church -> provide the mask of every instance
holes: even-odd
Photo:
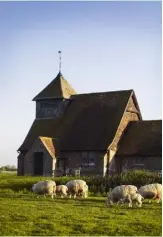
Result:
[[[104,176],[136,169],[144,169],[159,172],[162,170],[162,120],[143,120],[137,99],[134,90],[109,91],[92,93],[78,94],[65,79],[60,71],[55,79],[37,95],[33,99],[36,103],[36,117],[25,139],[18,150],[18,175],[45,176],[79,175],[84,176],[98,175]]]

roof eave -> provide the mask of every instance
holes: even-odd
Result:
[[[69,99],[73,100],[70,98],[72,96],[68,97],[57,97],[53,96],[51,97],[37,97],[39,98],[35,97],[31,100],[34,101],[39,101],[44,100],[57,99],[62,99],[71,100]]]
[[[123,113],[118,127],[116,131],[113,139],[111,143],[108,147],[107,150],[109,150],[114,141],[118,130],[122,121],[124,115],[126,111],[128,104],[133,92],[132,88],[131,90],[128,91],[131,91],[130,96],[128,98],[128,102],[127,100],[126,106]]]

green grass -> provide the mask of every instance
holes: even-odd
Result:
[[[97,236],[101,235],[110,236],[161,236],[162,226],[162,205],[153,201],[150,205],[145,199],[141,208],[134,207],[129,209],[127,205],[123,206],[114,206],[106,209],[105,202],[106,197],[101,197],[89,196],[89,198],[84,200],[82,199],[72,199],[64,198],[66,199],[56,198],[53,201],[49,196],[45,199],[42,197],[38,198],[33,194],[29,190],[32,184],[38,181],[47,179],[47,177],[18,177],[12,174],[0,174],[0,236],[57,236]],[[67,177],[62,179],[56,179],[64,183],[67,181]]]
[[[20,194],[14,193],[6,194],[0,193],[0,235],[21,236],[25,235],[28,236],[42,236],[40,235],[49,236],[49,235],[54,236],[90,235],[103,235],[114,236],[118,235],[123,236],[161,236],[161,205],[154,202],[152,204],[144,203],[141,208],[134,207],[129,209],[127,206],[116,206],[108,208],[105,207],[105,197],[90,197],[84,200],[80,199],[67,199],[56,198],[53,200],[48,196],[45,200],[43,197],[37,198],[33,195],[29,194]]]

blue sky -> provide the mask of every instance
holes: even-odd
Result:
[[[0,158],[0,165],[9,164],[17,164],[17,153],[16,151],[23,141],[35,117],[35,102],[31,101],[35,95],[39,93],[58,73],[58,50],[62,50],[62,72],[65,78],[78,93],[117,90],[134,89],[136,94],[143,118],[147,120],[162,118],[161,103],[161,89],[162,85],[161,76],[161,33],[161,2],[0,2],[0,75],[1,85],[0,90],[1,112],[1,121],[0,125],[1,135]]]

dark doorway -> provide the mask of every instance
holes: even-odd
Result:
[[[43,152],[35,152],[34,155],[34,175],[39,176],[39,175],[43,175]]]

